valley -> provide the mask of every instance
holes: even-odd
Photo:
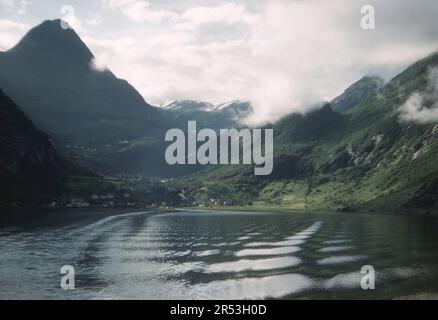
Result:
[[[245,125],[245,121],[254,111],[249,102],[237,100],[217,105],[195,100],[176,100],[160,107],[149,105],[131,84],[115,76],[110,70],[97,70],[91,66],[94,55],[74,31],[59,29],[59,20],[44,22],[28,32],[18,44],[8,51],[0,53],[0,88],[29,120],[27,126],[34,126],[46,133],[54,158],[59,159],[61,175],[54,169],[49,172],[63,179],[54,179],[60,184],[50,187],[56,193],[41,198],[40,205],[69,206],[196,207],[235,206],[251,208],[277,208],[299,210],[327,210],[430,214],[438,213],[438,130],[436,122],[407,120],[401,116],[401,107],[414,95],[429,91],[431,70],[438,67],[438,54],[434,53],[417,62],[386,83],[378,77],[365,76],[345,90],[343,94],[329,102],[322,102],[307,113],[292,113],[275,122],[264,125],[262,130],[273,130],[273,162],[272,175],[254,176],[255,164],[214,164],[170,165],[165,161],[167,143],[165,137],[167,130],[174,129],[186,134],[188,121],[196,121],[198,128],[218,132],[222,129],[255,129]],[[11,169],[16,163],[5,150],[1,155],[0,163],[13,173],[9,181],[21,181],[20,173]],[[19,189],[12,189],[8,205],[29,202]],[[43,160],[43,166],[54,164],[52,160]],[[188,153],[179,162],[189,163]],[[37,188],[45,179],[34,179]],[[46,171],[41,169],[37,175],[44,176]]]

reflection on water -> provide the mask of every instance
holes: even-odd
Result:
[[[254,299],[275,298],[279,298],[310,288],[312,285],[312,280],[305,276],[297,274],[284,274],[282,275],[278,275],[253,278],[232,279],[220,281],[214,281],[207,284],[196,285],[193,289],[196,297],[202,299]]]
[[[264,249],[246,249],[236,252],[236,256],[240,257],[244,256],[248,256],[269,255],[278,255],[295,253],[301,250],[299,247],[295,246],[286,246],[288,247],[283,247]]]
[[[280,257],[278,258],[255,259],[249,260],[240,260],[233,262],[228,262],[212,264],[207,267],[205,271],[208,273],[223,272],[239,272],[253,270],[251,271],[272,270],[295,266],[301,262],[301,259],[294,257]]]
[[[342,263],[358,261],[358,260],[366,258],[366,256],[358,255],[353,255],[351,256],[333,256],[321,259],[317,261],[317,263],[323,265],[342,264]]]
[[[189,211],[159,212],[105,213],[70,211],[53,214],[23,215],[15,222],[2,223],[0,227],[0,298],[56,298],[79,299],[99,298],[112,299],[204,299],[311,298],[362,298],[366,299],[389,298],[436,297],[438,292],[438,224],[434,219],[377,215],[332,213],[273,213]],[[76,290],[62,291],[59,286],[61,265],[74,265],[76,272]],[[360,283],[363,276],[360,272],[362,265],[373,265],[376,271],[376,290],[361,290]]]
[[[251,247],[270,246],[296,246],[305,243],[305,241],[303,240],[285,240],[287,241],[269,242],[253,242],[246,244],[247,247]]]
[[[336,252],[348,250],[354,248],[353,246],[327,246],[329,247],[324,247],[319,250],[321,252]]]

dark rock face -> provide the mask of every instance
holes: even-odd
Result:
[[[42,200],[47,199],[60,191],[61,183],[65,174],[64,164],[57,154],[53,146],[46,135],[34,126],[32,122],[20,111],[11,99],[9,99],[0,89],[0,201],[29,200]]]
[[[36,54],[40,52],[45,53],[50,50],[55,55],[62,55],[70,60],[74,60],[77,64],[81,62],[86,64],[90,62],[94,57],[92,53],[72,29],[64,29],[61,24],[61,20],[49,20],[45,21],[38,26],[30,30],[10,52],[16,54],[28,54],[32,52]]]

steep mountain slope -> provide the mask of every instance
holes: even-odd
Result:
[[[165,108],[156,108],[146,103],[142,97],[127,81],[116,78],[110,70],[97,70],[93,65],[94,56],[78,36],[73,29],[63,30],[60,20],[46,21],[29,31],[17,45],[8,51],[0,53],[0,84],[17,103],[31,120],[51,137],[60,152],[68,157],[72,158],[98,172],[108,174],[141,174],[147,176],[173,176],[185,173],[188,168],[172,167],[167,165],[164,158],[165,148],[164,134],[170,128],[178,128],[187,129],[187,120],[197,120],[200,127],[222,128],[234,126],[253,110],[248,103],[238,101],[217,107],[207,103],[199,103],[188,100],[180,100]],[[197,168],[192,166],[189,171],[193,172]]]
[[[141,96],[128,82],[118,79],[109,70],[99,71],[92,67],[94,56],[72,29],[65,30],[61,28],[59,19],[44,22],[27,33],[17,45],[8,51],[0,54],[0,86],[4,88],[36,125],[49,134],[61,150],[78,156],[92,166],[123,171],[127,168],[132,168],[133,163],[125,163],[122,159],[130,157],[124,155],[127,149],[145,155],[144,162],[134,169],[138,172],[147,172],[160,166],[161,159],[149,159],[148,155],[161,148],[163,134],[166,124],[160,110],[147,104]]]
[[[384,85],[383,79],[379,78],[380,77],[365,76],[345,90],[344,93],[339,96],[330,102],[334,110],[340,112],[345,112],[356,105],[365,100],[375,95],[378,91]]]
[[[13,48],[0,56],[1,73],[0,80],[1,85],[32,119],[42,128],[60,136],[68,135],[85,143],[97,142],[101,143],[112,142],[112,135],[120,134],[120,138],[128,139],[146,134],[156,134],[160,132],[160,121],[162,121],[159,110],[148,105],[136,90],[125,81],[118,79],[109,71],[98,71],[92,68],[93,55],[72,29],[65,30],[61,28],[59,20],[45,22],[28,32],[22,40]],[[130,121],[130,126],[123,125],[125,121]]]
[[[192,199],[224,198],[233,203],[266,206],[278,206],[297,209],[342,209],[426,212],[438,213],[438,161],[438,126],[436,122],[422,124],[400,121],[399,108],[412,94],[424,91],[428,86],[430,70],[438,66],[438,54],[433,54],[408,68],[380,89],[379,93],[354,103],[345,114],[337,113],[328,105],[305,115],[292,114],[274,125],[274,173],[267,177],[254,177],[250,166],[225,166],[200,175],[194,175],[183,183]]]
[[[43,202],[58,194],[62,191],[63,181],[67,173],[66,163],[61,160],[53,146],[46,135],[34,126],[18,108],[13,101],[0,90],[0,202],[5,201],[34,201]]]

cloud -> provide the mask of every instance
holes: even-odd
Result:
[[[195,6],[190,8],[185,11],[181,12],[174,10],[166,10],[153,8],[149,2],[140,0],[103,0],[103,5],[113,10],[118,10],[126,17],[135,22],[140,22],[159,23],[165,21],[173,22],[175,27],[182,29],[194,30],[204,25],[221,23],[228,24],[244,23],[249,24],[253,23],[257,20],[257,15],[249,13],[244,5],[233,3],[226,3],[216,6]]]
[[[404,67],[438,48],[438,38],[436,34],[438,8],[434,1],[424,0],[421,6],[410,1],[389,0],[385,1],[335,0],[331,1],[315,0],[300,1],[278,0],[263,1],[251,9],[242,1],[229,2],[217,5],[198,5],[196,0],[187,8],[168,7],[161,9],[146,2],[135,0],[107,0],[106,4],[111,8],[119,10],[133,21],[159,24],[155,26],[127,27],[124,33],[119,30],[116,37],[107,38],[104,47],[102,41],[89,43],[98,58],[119,76],[128,79],[150,103],[160,104],[173,99],[184,98],[202,100],[217,103],[237,99],[252,101],[256,111],[250,122],[258,123],[268,120],[274,120],[291,111],[303,112],[322,100],[330,100],[342,92],[350,84],[366,74],[379,74],[389,79]],[[360,29],[361,9],[362,4],[373,4],[376,9],[376,30],[368,31]],[[416,16],[416,23],[406,23]],[[394,6],[399,9],[394,13]]]
[[[24,0],[0,0],[0,8],[2,8],[6,10],[7,11],[12,11],[16,12],[20,15],[24,15],[26,13],[28,5],[29,5],[30,1]]]
[[[162,10],[155,10],[151,8],[151,4],[149,2],[140,0],[104,0],[104,5],[108,6],[109,8],[114,10],[116,9],[120,10],[123,14],[131,20],[135,22],[160,22],[166,19],[176,19],[178,16],[178,14],[170,11]]]
[[[0,20],[0,35],[1,33],[0,42],[0,51],[4,51],[10,48],[17,43],[22,36],[28,31],[29,27],[28,25],[8,20]]]
[[[433,123],[438,122],[438,66],[433,68],[429,69],[427,77],[427,85],[424,91],[420,92],[414,92],[399,109],[400,117],[401,121],[406,122],[414,122],[422,124]]]
[[[320,101],[333,99],[352,83],[365,75],[381,75],[387,80],[411,63],[438,49],[437,19],[438,7],[435,0],[423,0],[419,3],[408,0],[305,0],[164,0],[96,0],[91,3],[86,1],[76,2],[74,21],[69,21],[91,49],[97,58],[94,65],[98,70],[108,66],[118,77],[126,79],[138,89],[148,102],[157,105],[176,99],[192,99],[206,101],[216,104],[237,99],[252,101],[255,110],[251,123],[275,120],[289,112],[305,112]],[[365,4],[374,5],[376,14],[376,29],[365,31],[360,28],[361,8]],[[15,30],[0,33],[0,48],[10,47],[18,40],[24,26],[7,26]],[[43,14],[32,13],[32,22],[46,18]],[[7,14],[10,24],[17,16],[16,12]],[[19,3],[11,0],[0,0],[3,4]]]
[[[17,1],[13,0],[0,0],[0,5],[1,7],[10,8],[15,6],[15,2]]]
[[[101,25],[103,21],[102,22],[102,17],[99,15],[93,15],[93,16],[85,21],[85,22],[88,26],[95,27]]]
[[[19,7],[18,12],[20,15],[24,15],[27,11],[27,7],[29,3],[29,2],[25,0],[21,0],[19,3]]]
[[[181,15],[179,27],[185,29],[194,30],[199,28],[204,25],[213,24],[228,24],[230,25],[238,23],[251,24],[257,23],[258,15],[249,13],[246,7],[242,4],[230,3],[226,3],[218,6],[202,6],[190,8]]]
[[[108,68],[106,64],[102,63],[103,62],[95,58],[93,58],[90,62],[90,68],[96,71],[100,72],[108,70]]]

